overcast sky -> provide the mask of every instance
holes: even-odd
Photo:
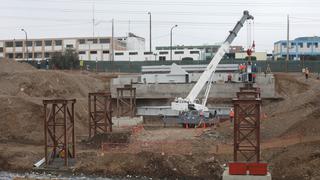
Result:
[[[152,41],[153,47],[158,46],[169,45],[170,35],[170,28],[177,23],[178,27],[173,30],[173,45],[193,45],[214,44],[219,43],[224,41],[229,32],[233,27],[242,15],[243,10],[248,10],[255,18],[251,36],[256,41],[256,50],[272,52],[274,42],[282,39],[286,39],[286,22],[287,14],[290,14],[290,38],[293,39],[300,36],[318,36],[320,31],[320,0],[257,0],[0,0],[0,39],[19,39],[24,38],[24,33],[19,30],[23,27],[28,33],[29,38],[44,38],[48,37],[55,38],[66,37],[93,36],[93,27],[92,23],[94,6],[95,27],[95,36],[111,36],[111,19],[114,18],[115,22],[115,36],[125,36],[129,31],[146,39],[146,46],[147,50],[149,46],[149,18],[148,11],[152,12]],[[248,29],[245,25],[232,45],[248,45]]]

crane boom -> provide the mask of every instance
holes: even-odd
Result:
[[[215,55],[197,82],[188,95],[185,99],[179,98],[176,103],[172,102],[172,109],[179,110],[187,110],[189,104],[198,105],[194,103],[196,99],[203,88],[211,78],[216,69],[217,66],[225,54],[229,49],[230,45],[233,41],[242,27],[246,20],[253,19],[253,16],[250,15],[248,11],[244,11],[242,17],[237,23],[224,42],[220,47]],[[204,110],[205,103],[201,105],[199,105],[194,109]],[[204,102],[206,102],[206,96]]]

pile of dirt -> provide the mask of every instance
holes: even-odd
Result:
[[[87,154],[79,156],[81,160],[77,165],[76,172],[96,173],[98,172],[105,175],[125,176],[129,175],[136,176],[144,176],[156,178],[175,179],[179,178],[188,179],[220,179],[223,170],[216,159],[205,154],[189,155],[163,155],[158,153],[146,152],[141,152],[137,154],[125,154],[121,153],[117,154],[109,154],[99,157],[90,156]]]
[[[121,131],[111,132],[100,134],[98,134],[92,137],[92,138],[85,142],[83,142],[83,144],[89,147],[94,148],[101,148],[101,144],[106,143],[130,143],[130,139],[132,132],[129,130],[125,130]]]
[[[29,71],[34,70],[36,69],[32,66],[26,63],[20,63],[16,61],[4,59],[0,59],[0,72],[3,73],[20,72],[25,71]]]
[[[279,102],[271,103],[263,107],[263,111],[267,112],[268,116],[267,120],[262,123],[262,137],[265,138],[294,135],[305,133],[304,135],[320,135],[320,124],[316,122],[320,114],[320,81],[314,78],[305,80],[302,74],[279,74],[275,76],[277,82],[276,86],[279,91],[278,93],[283,96],[284,100]]]
[[[319,170],[320,162],[320,141],[315,141],[313,142],[303,143],[290,146],[283,148],[278,148],[270,150],[264,151],[264,158],[270,162],[271,170],[272,175],[274,180],[285,180],[290,179],[290,180],[313,179],[320,179],[320,168]]]
[[[43,131],[44,113],[42,100],[47,99],[65,98],[70,99],[76,98],[77,100],[75,107],[75,117],[76,115],[75,128],[76,136],[80,136],[87,135],[87,120],[88,122],[87,116],[88,112],[87,107],[87,97],[89,92],[105,91],[105,84],[100,80],[87,75],[63,72],[59,71],[52,71],[38,70],[27,64],[13,61],[1,60],[0,65],[0,142],[9,142],[24,143],[43,144]]]

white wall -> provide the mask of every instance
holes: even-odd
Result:
[[[150,84],[157,83],[185,83],[186,81],[186,76],[184,74],[180,75],[161,74],[160,74],[143,74],[141,77],[141,82],[144,83],[146,82],[147,84],[152,83]]]
[[[126,41],[127,45],[127,50],[134,50],[145,51],[145,39],[141,38],[131,37],[127,37]]]

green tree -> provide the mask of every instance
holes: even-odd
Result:
[[[55,52],[49,62],[51,67],[55,68],[56,69],[78,69],[79,67],[79,57],[77,52],[73,49],[68,48],[63,52]]]

